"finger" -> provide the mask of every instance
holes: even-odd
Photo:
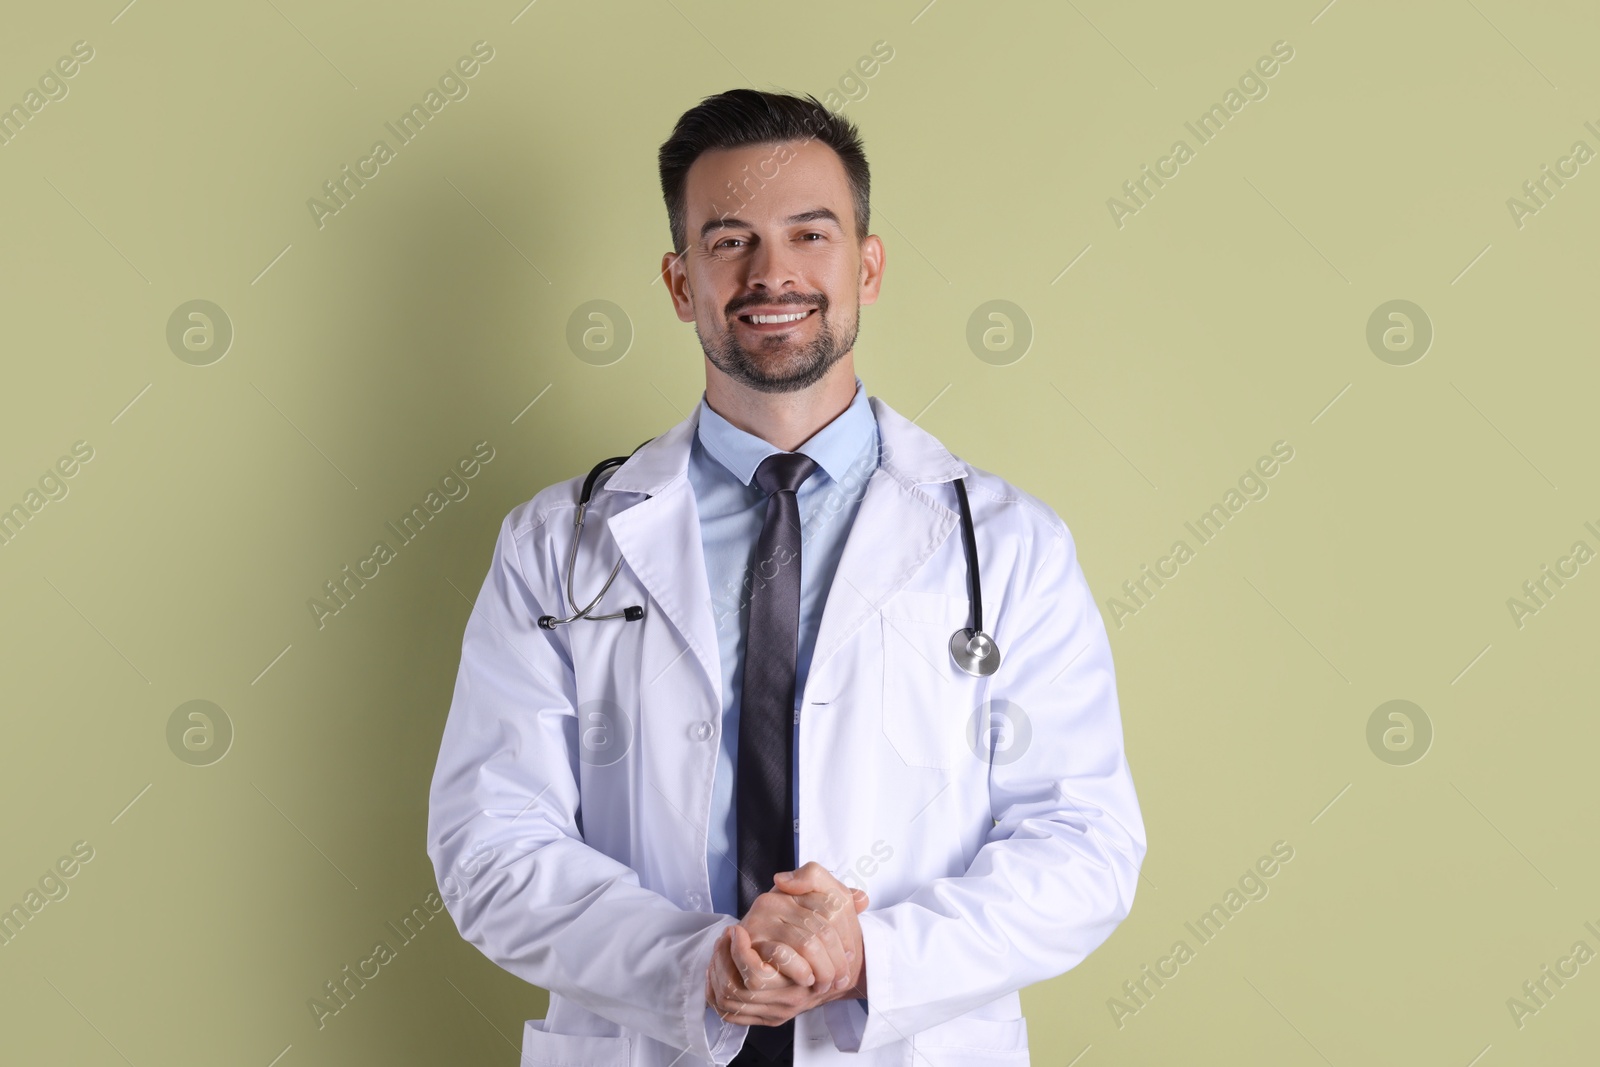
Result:
[[[842,897],[831,890],[824,890],[793,897],[794,901],[812,909],[818,913],[827,917],[837,932],[844,947],[844,957],[847,962],[857,959],[860,940],[859,925],[853,919],[868,908],[870,901],[864,890],[851,888],[848,897]],[[853,906],[851,912],[844,912],[843,901],[848,899]]]
[[[810,880],[802,876],[798,871],[778,872],[774,878],[774,888],[787,893],[796,894],[812,891],[814,887],[810,884]]]
[[[767,1007],[756,1004],[756,995],[744,985],[729,955],[732,942],[730,937],[724,942],[725,948],[716,958],[717,974],[713,980],[713,1006],[725,1021],[731,1021],[732,1016],[753,1011],[767,1011]]]
[[[772,964],[764,957],[775,955],[779,945],[769,941],[755,942],[747,929],[742,927],[730,942],[736,966],[740,967],[745,976],[743,983],[746,1000],[767,1004],[793,1000],[795,992],[804,990],[801,984]],[[803,964],[803,956],[794,958]]]
[[[776,873],[774,887],[790,893],[803,893],[825,888],[829,885],[838,885],[837,880],[825,866],[813,860],[792,871]]]
[[[779,915],[777,928],[770,932],[771,939],[804,960],[811,972],[811,982],[799,982],[808,989],[828,989],[833,983],[838,966],[826,940],[829,922],[812,910],[796,908],[785,915]]]
[[[782,983],[809,988],[814,979],[809,964],[802,955],[784,943],[791,928],[781,920],[783,913],[793,908],[787,895],[769,891],[761,895],[740,925],[748,935],[748,941],[762,962],[777,970]],[[752,987],[769,987],[772,983],[755,977],[752,971]]]
[[[712,971],[708,976],[712,994],[712,1002],[721,1015],[743,1005],[744,993],[738,970],[734,967],[730,954],[731,938],[724,935],[719,938],[717,951],[713,954]]]
[[[715,999],[712,1005],[724,1020],[733,1021],[743,1017],[745,1024],[772,1025],[784,1021],[812,1005],[800,1002],[803,991],[793,983],[780,976],[770,980],[782,984],[772,988],[752,989],[742,983],[730,957],[740,937],[734,931],[726,940],[728,951],[718,955],[717,962],[720,977],[716,979],[712,992]],[[757,966],[766,966],[757,955]],[[746,937],[745,949],[750,947]]]
[[[772,922],[761,926],[760,935],[773,941],[786,944],[805,959],[813,973],[812,982],[799,984],[822,991],[832,989],[836,980],[848,964],[840,932],[835,926],[844,898],[837,892],[825,890],[792,897],[768,898],[782,902],[767,910]]]
[[[844,910],[846,901],[850,898],[832,889],[824,888],[793,897],[794,902],[815,912],[830,922],[836,922]]]
[[[843,953],[842,961],[837,957],[839,971],[847,971],[855,957],[854,942],[859,941],[859,926],[854,923],[854,916],[866,910],[867,894],[861,889],[851,889],[849,897],[828,889],[794,897],[794,901],[809,908],[820,917],[827,918],[838,937]],[[845,912],[845,901],[850,901],[854,908]],[[839,981],[836,973],[833,981]]]
[[[746,999],[738,994],[722,997],[714,1006],[720,1018],[727,1022],[748,1025],[775,1025],[798,1013],[793,1006],[782,1002],[762,1002]]]
[[[734,984],[724,989],[719,999],[719,1004],[729,1012],[768,1011],[778,1010],[796,1013],[814,1006],[813,1001],[802,999],[812,996],[811,991],[786,981],[782,988],[751,990],[738,984],[735,979]]]
[[[720,1004],[728,1013],[771,1012],[788,1012],[794,1015],[815,1005],[811,998],[811,991],[786,980],[782,987],[752,990],[739,984],[736,977],[733,982],[722,989],[719,999]]]
[[[731,1024],[744,1025],[776,1026],[788,1021],[799,1013],[792,1009],[777,1007],[762,1007],[754,1009],[733,1012],[723,1018]]]
[[[757,950],[768,963],[779,970],[788,980],[801,987],[811,987],[816,978],[810,962],[806,956],[784,941],[775,939],[756,942]]]
[[[832,924],[817,912],[806,909],[795,915],[783,917],[788,936],[779,934],[779,939],[790,945],[804,957],[814,974],[813,989],[819,991],[830,989],[838,975],[842,973],[846,965],[842,942]]]
[[[706,976],[708,993],[707,1002],[714,1005],[716,997],[716,990],[723,979],[723,974],[720,961],[726,950],[727,942],[727,932],[725,928],[718,936],[708,963]]]
[[[844,909],[845,900],[855,900],[830,889],[795,897],[794,901],[812,910],[813,915],[806,919],[805,926],[823,940],[836,967],[833,977],[825,977],[820,980],[832,986],[848,970],[855,954],[847,940],[853,943],[855,936],[854,911],[846,913]],[[825,921],[826,926],[818,925]]]
[[[786,983],[778,969],[773,967],[756,952],[748,929],[740,925],[730,928],[733,932],[729,940],[732,962],[737,968],[746,987],[752,991]]]
[[[756,956],[753,960],[749,947],[748,930],[738,925],[728,928],[728,945],[731,959],[747,986],[755,977],[764,975],[766,971],[765,963]],[[739,930],[743,930],[743,938],[741,939]]]

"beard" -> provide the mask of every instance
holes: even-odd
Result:
[[[782,305],[817,308],[817,328],[813,339],[803,344],[794,340],[790,333],[756,337],[754,349],[742,345],[731,326],[709,341],[696,323],[696,333],[708,360],[723,373],[748,388],[767,393],[781,393],[802,390],[821,380],[836,363],[852,350],[859,330],[859,302],[847,328],[836,330],[829,314],[830,301],[824,293],[813,299],[749,300],[745,306]],[[729,317],[738,315],[735,308]]]

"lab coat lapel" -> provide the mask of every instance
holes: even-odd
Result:
[[[698,421],[698,405],[691,416],[641,447],[604,483],[604,491],[646,493],[650,496],[611,516],[607,525],[629,567],[677,631],[701,668],[715,708],[722,705],[722,671],[695,495],[687,474],[689,449]],[[663,654],[659,663],[648,654],[641,666],[641,688],[660,676],[676,657]],[[662,648],[654,642],[646,648]]]
[[[868,397],[880,434],[881,461],[869,479],[826,600],[812,659],[811,676],[890,597],[907,584],[958,526],[958,514],[921,487],[962,477],[966,468],[933,437],[874,396]],[[701,668],[718,708],[723,702],[720,657],[695,497],[687,475],[689,449],[698,424],[699,405],[689,417],[638,449],[604,484],[601,491],[646,493],[649,497],[611,516],[607,524],[629,566],[682,637]],[[647,684],[670,664],[643,662],[641,684]]]
[[[875,395],[868,399],[878,423],[881,448],[880,464],[870,478],[851,527],[826,600],[807,683],[863,622],[877,613],[882,604],[908,583],[959,525],[959,514],[920,486],[951,480],[964,474],[964,466],[931,435],[896,412]]]

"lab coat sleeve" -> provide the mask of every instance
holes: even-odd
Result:
[[[706,970],[715,941],[732,917],[684,910],[667,897],[642,887],[635,870],[586,844],[580,830],[575,684],[567,648],[554,633],[538,628],[536,619],[559,606],[553,583],[543,582],[544,601],[527,582],[513,511],[502,524],[490,568],[465,628],[461,660],[430,791],[427,847],[445,902],[462,936],[503,969],[600,1015],[700,1058],[726,1063],[740,1047],[747,1027],[723,1023],[705,1003]]]
[[[1073,538],[1058,516],[1040,539],[1040,562],[1025,584],[1011,586],[996,615],[1007,623],[997,635],[1004,657],[990,689],[990,701],[1009,701],[1009,723],[991,716],[999,742],[1018,746],[990,759],[989,793],[995,825],[963,875],[936,879],[897,903],[859,915],[869,987],[868,1010],[824,1012],[840,1049],[866,1051],[949,1020],[1015,990],[1059,975],[1086,959],[1130,912],[1146,847],[1144,826],[1125,754],[1110,647],[1102,619],[1077,560]]]

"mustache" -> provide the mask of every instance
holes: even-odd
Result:
[[[737,300],[728,305],[726,312],[729,317],[735,316],[748,308],[758,306],[778,306],[815,307],[824,313],[828,310],[829,302],[827,296],[820,293],[813,297],[796,294],[788,294],[782,297],[773,298],[754,295],[742,300]]]

